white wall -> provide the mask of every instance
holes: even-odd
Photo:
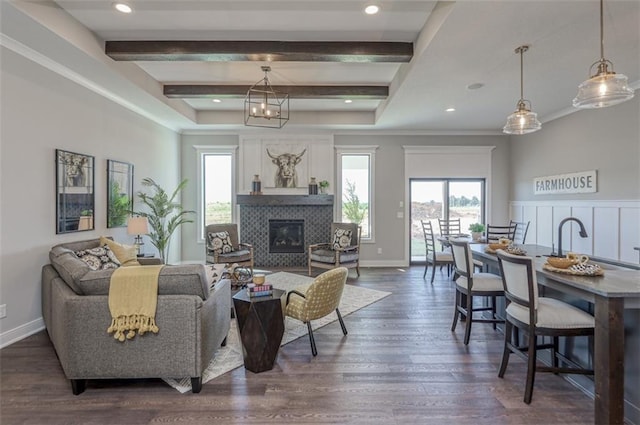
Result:
[[[48,253],[51,246],[59,243],[111,235],[118,241],[132,243],[132,237],[126,234],[126,228],[106,229],[106,159],[113,159],[134,163],[135,192],[141,189],[140,180],[145,177],[151,177],[164,187],[171,189],[178,183],[180,175],[179,158],[179,135],[140,116],[2,47],[1,53],[0,179],[0,304],[7,304],[7,317],[0,320],[0,345],[4,345],[42,328],[40,277],[42,266],[48,262]],[[55,234],[55,169],[54,154],[56,147],[95,156],[95,230],[59,235]],[[180,249],[180,234],[173,241],[171,259],[176,259]],[[150,251],[152,246],[147,241],[145,248]]]
[[[511,216],[520,221],[531,221],[527,242],[547,246],[558,245],[557,227],[562,219],[569,216],[579,217],[587,228],[588,238],[579,238],[576,225],[563,226],[563,251],[570,249],[596,256],[634,263],[638,263],[638,252],[632,248],[640,245],[640,117],[640,96],[636,95],[634,99],[619,105],[602,109],[580,111],[557,120],[544,124],[541,131],[528,135],[511,137]],[[533,195],[533,177],[563,174],[597,169],[597,193]]]
[[[511,149],[510,153],[511,171],[511,200],[523,201],[591,200],[640,200],[640,92],[630,101],[608,108],[580,111],[545,124],[540,131],[522,136],[514,136],[510,138]],[[598,191],[594,193],[551,195],[533,195],[533,177],[555,175],[596,169],[598,174]]]

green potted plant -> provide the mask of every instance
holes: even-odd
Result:
[[[319,182],[319,188],[321,193],[324,194],[326,193],[329,186],[329,182],[327,180],[323,180]]]
[[[142,185],[152,188],[152,195],[141,191],[137,193],[142,203],[148,207],[149,212],[134,212],[141,216],[147,217],[149,223],[150,229],[149,237],[153,245],[158,249],[161,260],[166,263],[171,238],[175,230],[184,223],[191,223],[194,221],[187,216],[196,212],[184,210],[181,204],[175,200],[188,181],[187,179],[182,180],[175,190],[170,195],[151,178],[146,178],[142,180]]]
[[[484,225],[480,223],[474,223],[469,226],[469,230],[471,231],[472,239],[475,241],[479,240],[483,233],[485,229]]]

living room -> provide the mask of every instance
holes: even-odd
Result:
[[[129,103],[121,92],[142,90],[125,78],[117,89],[107,94],[72,68],[60,67],[66,54],[70,60],[79,53],[53,36],[53,42],[59,43],[55,61],[28,47],[31,38],[49,38],[48,30],[2,2],[2,62],[0,206],[0,304],[6,305],[6,317],[0,319],[0,347],[6,347],[44,330],[41,307],[41,267],[49,262],[49,250],[56,244],[108,235],[123,243],[133,243],[125,228],[107,228],[106,215],[107,159],[135,164],[134,193],[142,189],[141,178],[150,177],[169,190],[185,178],[190,180],[182,195],[182,205],[191,211],[198,208],[197,147],[242,147],[242,141],[250,137],[270,137],[276,131],[291,139],[315,136],[330,140],[333,146],[377,146],[375,160],[375,242],[362,244],[361,266],[375,268],[406,268],[410,267],[407,198],[406,146],[435,149],[442,147],[491,147],[487,178],[487,223],[500,223],[525,216],[538,206],[559,208],[557,214],[568,215],[572,212],[594,216],[592,207],[615,209],[632,224],[621,225],[619,221],[602,231],[635,235],[635,246],[639,244],[637,220],[640,214],[640,96],[614,107],[546,116],[541,131],[521,136],[504,135],[497,126],[492,130],[397,130],[321,128],[313,125],[292,125],[281,130],[242,130],[204,125],[202,129],[183,129],[160,124],[159,114]],[[95,228],[87,232],[56,234],[55,157],[56,148],[95,156]],[[598,170],[598,190],[594,194],[534,195],[531,182],[537,177],[584,170]],[[183,226],[172,241],[169,262],[204,261],[204,242],[197,239],[202,227],[194,223]],[[639,62],[627,59],[638,57],[637,27],[634,50],[623,52],[628,69],[613,59],[637,90],[640,77]],[[238,193],[249,193],[249,179],[256,171],[237,163]],[[85,71],[99,79],[112,66],[105,57],[93,61]],[[552,232],[532,232],[531,241],[550,247],[557,227],[549,223]],[[636,263],[638,251],[617,251],[613,258]],[[632,17],[640,13],[636,2],[621,2]],[[575,91],[587,70],[579,69],[571,91]],[[84,31],[77,22],[66,27],[69,32]],[[547,229],[543,223],[549,216],[538,217],[539,229]],[[531,92],[535,106],[544,102]],[[518,92],[515,86],[511,91],[514,105]],[[423,177],[431,177],[427,161]],[[592,245],[590,254],[602,252]],[[509,59],[518,61],[510,50]],[[195,117],[194,110],[184,114]],[[21,184],[13,184],[19,175]],[[327,176],[335,183],[335,175]],[[510,69],[517,75],[517,66]]]

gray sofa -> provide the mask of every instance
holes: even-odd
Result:
[[[45,326],[66,376],[71,382],[73,394],[83,393],[87,379],[159,378],[191,378],[193,393],[199,392],[202,385],[202,373],[209,363],[218,347],[225,344],[230,327],[230,281],[220,280],[211,291],[204,265],[180,265],[166,266],[161,270],[158,283],[158,299],[156,313],[157,334],[147,333],[121,343],[107,332],[111,319],[108,303],[109,280],[113,270],[91,270],[73,251],[99,247],[99,239],[57,245],[50,250],[50,263],[42,268],[42,309]]]

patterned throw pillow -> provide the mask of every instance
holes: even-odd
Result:
[[[333,241],[332,246],[334,250],[343,249],[351,245],[351,241],[352,231],[345,229],[336,229],[334,233]]]
[[[208,233],[208,240],[209,248],[215,252],[219,254],[224,254],[229,253],[234,251],[229,233],[225,231],[220,232]]]
[[[100,247],[77,251],[74,253],[92,269],[90,270],[99,270],[114,269],[119,267],[120,263],[111,249],[106,244],[105,246]]]

